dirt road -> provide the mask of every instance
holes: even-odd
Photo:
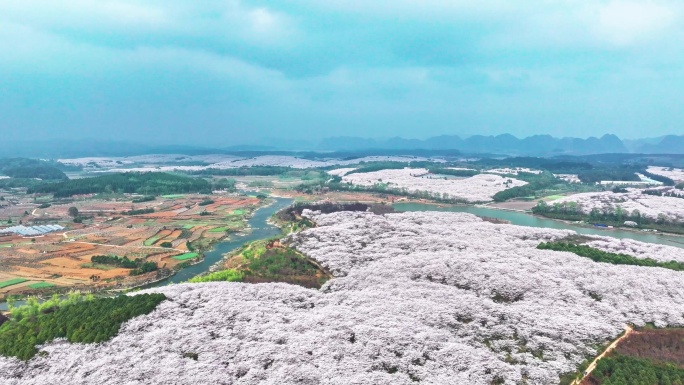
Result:
[[[625,325],[625,332],[622,336],[611,343],[600,355],[595,358],[587,368],[581,378],[577,379],[570,384],[572,385],[578,385],[587,377],[591,374],[596,367],[598,361],[613,350],[621,341],[632,333],[634,329],[631,325]]]

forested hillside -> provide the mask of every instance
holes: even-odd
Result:
[[[35,178],[47,180],[64,180],[68,178],[61,170],[48,162],[39,160],[23,158],[7,158],[5,159],[0,159],[0,175],[4,175],[13,178],[23,178],[21,179]]]
[[[27,305],[12,309],[11,318],[0,326],[0,354],[6,356],[13,356],[26,360],[36,355],[36,346],[58,338],[65,338],[71,342],[78,343],[97,343],[105,341],[116,335],[122,323],[131,318],[151,312],[158,304],[166,298],[163,294],[144,294],[135,296],[122,296],[110,298],[91,299],[74,294],[64,301],[56,297],[41,304],[34,300],[30,301]]]
[[[149,173],[127,173],[107,175],[89,178],[76,179],[58,183],[46,183],[30,188],[28,193],[52,193],[56,197],[67,197],[79,194],[110,193],[137,193],[147,195],[154,195],[188,193],[211,193],[211,185],[204,179],[157,172]]]

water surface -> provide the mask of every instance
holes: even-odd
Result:
[[[268,223],[267,222],[272,215],[278,211],[291,205],[294,200],[287,198],[270,198],[275,201],[267,206],[257,209],[254,214],[248,221],[249,228],[245,230],[245,235],[236,234],[232,235],[228,239],[216,243],[211,250],[204,253],[204,259],[197,264],[190,266],[163,280],[147,285],[142,288],[147,288],[164,286],[173,283],[179,283],[184,282],[200,274],[207,272],[211,266],[217,263],[222,259],[224,254],[238,248],[247,243],[257,240],[276,236],[282,232],[279,228]],[[7,302],[0,302],[0,311],[7,310]],[[22,305],[25,301],[17,301],[17,305]]]
[[[424,211],[461,212],[468,213],[483,217],[487,217],[505,220],[515,225],[544,228],[569,230],[573,230],[580,234],[604,236],[608,236],[621,239],[632,239],[637,241],[660,244],[684,248],[684,237],[652,232],[644,232],[615,229],[600,228],[587,225],[574,224],[540,217],[521,212],[503,210],[481,207],[457,205],[440,205],[420,203],[396,203],[392,206],[399,212]]]

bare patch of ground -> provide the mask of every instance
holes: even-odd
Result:
[[[524,211],[528,211],[535,207],[537,203],[536,201],[521,201],[513,200],[515,201],[510,201],[494,203],[487,205],[489,207],[502,209]]]

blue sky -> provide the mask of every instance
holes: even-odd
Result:
[[[518,136],[546,133],[558,136],[586,136],[612,133],[628,138],[684,133],[684,43],[684,1],[521,0],[453,1],[421,0],[178,1],[174,0],[3,0],[0,4],[0,132],[6,139],[40,138],[109,138],[176,143],[223,145],[258,142],[261,138],[278,137],[315,139],[329,136],[402,137],[421,138],[444,134],[462,135],[511,133]]]

